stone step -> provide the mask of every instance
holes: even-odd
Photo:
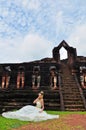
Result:
[[[25,99],[20,99],[8,100],[10,99],[6,100],[1,100],[0,102],[2,105],[12,103],[14,104],[19,103],[33,103],[33,102],[35,98],[26,99],[24,98]],[[53,103],[57,103],[60,102],[60,98],[54,99],[50,98],[52,99],[48,99],[46,98],[44,99],[45,103],[48,102],[49,104],[49,102]]]
[[[9,95],[0,96],[1,100],[5,100],[5,98],[8,98],[10,100],[19,99],[20,100],[25,98],[26,99],[27,97],[28,101],[30,99],[34,99],[38,96],[36,95],[28,94],[30,95],[26,94],[28,95],[23,95],[19,94],[21,95],[17,94],[19,95],[16,94],[12,96],[11,94],[11,96]],[[45,100],[46,98],[49,99],[56,99],[60,98],[59,92],[58,94],[46,94],[44,97]]]
[[[77,92],[80,93],[80,91],[78,89],[71,89],[71,88],[67,88],[65,89],[65,88],[62,88],[62,92],[69,92],[69,93],[72,92],[72,93],[76,92],[77,93]],[[67,89],[67,90],[66,89]]]
[[[75,87],[67,86],[63,86],[62,85],[61,90],[65,90],[65,91],[69,90],[70,91],[75,90],[79,91],[79,89]]]
[[[2,106],[4,107],[0,107],[0,113],[4,112],[7,111],[5,112],[10,111],[17,110],[23,107],[24,106],[15,106],[17,107],[13,106]]]
[[[30,93],[28,92],[33,93],[35,93],[33,92],[37,93],[41,91],[44,91],[44,93],[48,92],[51,93],[55,93],[59,91],[59,88],[58,88],[54,90],[50,89],[52,88],[48,89],[47,88],[43,90],[44,89],[39,88],[41,89],[33,89],[29,88],[31,89],[11,89],[13,90],[9,89],[0,89],[0,93],[23,93],[21,92],[26,93]]]
[[[75,82],[75,80],[71,77],[67,76],[69,77],[63,76],[62,77],[62,81],[65,81],[63,82],[68,81]]]
[[[68,104],[66,103],[71,104],[83,104],[82,101],[77,101],[79,100],[75,101],[77,100],[64,100],[64,104]]]
[[[72,92],[74,91],[69,91],[69,92],[65,90],[64,89],[63,94],[70,95],[70,94],[73,95],[80,95],[80,92],[79,91],[75,92],[76,91]]]
[[[65,95],[63,98],[64,100],[68,100],[72,99],[73,100],[77,100],[75,99],[81,100],[81,97],[79,96],[71,96],[67,95],[69,96]]]
[[[10,111],[8,110],[18,109],[22,107],[30,104],[31,105],[34,100],[38,95],[38,94],[41,90],[24,89],[18,89],[20,90],[16,89],[8,90],[10,89],[6,90],[5,88],[4,90],[0,90],[0,101],[1,105],[0,107],[0,111],[1,113],[3,108],[4,110],[8,111],[6,110]],[[57,90],[50,90],[46,89],[42,91],[44,91],[44,92],[45,109],[55,110],[59,110],[61,109],[60,106],[60,96],[58,88]]]
[[[68,90],[66,91],[67,90],[62,90],[62,93],[65,94],[78,95],[80,95],[80,93],[81,92],[77,91],[70,90],[68,94]]]
[[[59,106],[60,108],[60,103],[45,103],[46,108],[47,106],[52,107],[58,107]]]
[[[19,104],[19,105],[15,105],[15,106],[14,105],[4,105],[4,107],[2,106],[0,107],[0,109],[3,113],[4,111],[17,110],[25,106],[24,105],[29,105],[29,104]],[[45,104],[45,110],[60,110],[60,104]],[[53,107],[54,105],[55,107]],[[30,105],[31,105],[31,104]]]
[[[51,106],[47,106],[46,108],[45,106],[45,110],[49,110],[47,111],[52,110],[58,111],[61,110],[60,106],[55,107]]]
[[[22,106],[31,105],[35,105],[33,103],[27,102],[8,102],[10,103],[5,102],[1,105],[4,106],[2,105],[7,106]],[[52,106],[53,107],[60,106],[60,102],[45,102],[45,106]]]
[[[63,94],[64,98],[68,97],[66,98],[70,97],[68,98],[76,98],[81,99],[81,95],[77,93],[78,94],[73,94],[73,93],[69,95],[68,92],[67,94]]]
[[[67,98],[69,97],[64,97],[64,101],[82,101],[81,97],[79,100],[79,97],[75,97],[73,98],[71,97]]]
[[[70,111],[76,111],[80,110],[84,111],[85,110],[83,104],[82,98],[81,97],[80,92],[77,86],[74,76],[71,75],[71,71],[69,70],[67,65],[63,65],[62,68],[62,91],[63,97],[65,108],[65,110]]]
[[[68,86],[71,88],[76,88],[75,85],[77,84],[73,83],[75,84],[71,83],[63,83],[62,81],[62,86],[67,87],[65,86],[69,87]]]
[[[73,88],[77,88],[76,84],[68,83],[65,84],[64,82],[62,85],[64,87]]]
[[[82,108],[83,108],[83,104],[65,104],[65,107],[68,108],[79,108],[77,107]]]
[[[83,108],[65,108],[65,111],[75,111],[73,112],[78,111],[85,111],[85,109]]]
[[[81,96],[79,95],[63,95],[63,98],[66,99],[72,98],[72,99],[76,98],[81,99]]]
[[[78,102],[66,102],[68,103],[64,102],[64,106],[66,107],[69,107],[70,104],[73,108],[72,104],[73,105],[75,105],[75,106],[79,105],[83,106],[83,103],[82,102],[78,103],[80,102],[76,103]],[[66,106],[66,105],[67,105],[68,106]]]

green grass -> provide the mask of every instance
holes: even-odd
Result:
[[[0,117],[0,130],[11,130],[13,128],[17,128],[23,125],[29,123],[25,121],[21,121],[14,119],[8,119],[1,116]]]
[[[84,112],[80,111],[75,112],[65,111],[52,111],[48,110],[47,113],[52,114],[64,115],[69,114],[86,114],[86,111],[82,111]]]
[[[23,125],[30,123],[31,122],[26,121],[22,121],[14,119],[8,119],[1,116],[0,117],[0,130],[11,130],[13,128],[17,128]],[[86,114],[86,112],[73,112],[63,111],[65,112],[61,111],[47,111],[47,113],[52,114],[57,114],[61,116],[65,115],[76,114]]]

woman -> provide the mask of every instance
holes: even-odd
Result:
[[[42,112],[44,109],[44,102],[43,98],[44,92],[42,91],[38,94],[38,98],[34,100],[34,102],[32,103],[36,104],[36,107],[42,109],[38,112]]]
[[[25,121],[41,121],[51,119],[55,119],[59,118],[59,115],[53,115],[47,114],[44,110],[43,112],[44,108],[44,102],[43,97],[44,93],[42,90],[38,95],[38,96],[34,101],[33,103],[36,104],[36,107],[31,105],[24,106],[24,107],[14,112],[6,112],[2,113],[2,116],[7,118],[16,119],[22,120]]]

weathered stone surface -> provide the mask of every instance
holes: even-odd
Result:
[[[39,91],[43,90],[45,93],[44,99],[45,101],[45,109],[62,110],[85,110],[85,103],[84,99],[86,98],[86,90],[80,86],[80,67],[82,66],[86,66],[86,57],[82,56],[77,56],[76,49],[76,48],[71,47],[63,40],[58,46],[53,49],[53,57],[51,58],[45,58],[37,61],[11,64],[12,63],[4,64],[0,64],[0,108],[0,112],[12,109],[17,109],[23,106],[28,104],[32,104],[33,101]],[[32,78],[33,70],[34,66],[39,66],[40,68],[41,81],[40,82],[40,87],[41,88],[32,90]],[[50,67],[51,67],[54,66],[56,67],[58,83],[57,85],[57,89],[55,90],[51,89],[50,84]],[[3,71],[3,67],[7,67],[5,66],[10,66],[11,70],[10,75],[10,79],[8,87],[4,86],[4,88],[2,88],[2,81]],[[17,75],[19,70],[19,66],[23,66],[24,68],[24,86],[22,89],[21,85],[18,89],[17,86]],[[62,60],[60,60],[60,51],[61,47],[65,47],[63,48],[67,51],[68,57],[69,58]],[[76,75],[78,80],[76,81],[74,76]],[[80,103],[79,101],[77,105],[77,100],[80,100]],[[79,88],[78,86],[79,83]],[[82,91],[79,90],[81,89]],[[74,99],[75,97],[75,101]]]

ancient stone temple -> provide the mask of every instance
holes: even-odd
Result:
[[[16,109],[18,109],[26,105],[33,105],[33,101],[41,90],[44,91],[45,110],[46,109],[50,110],[75,111],[85,111],[86,109],[86,57],[81,56],[77,56],[77,53],[76,48],[74,48],[70,46],[63,40],[59,45],[52,50],[52,53],[53,57],[51,58],[45,58],[38,61],[14,64],[0,64],[0,114],[4,111]],[[60,54],[60,50],[62,47],[66,50],[67,54],[67,58],[62,60],[61,61]]]

